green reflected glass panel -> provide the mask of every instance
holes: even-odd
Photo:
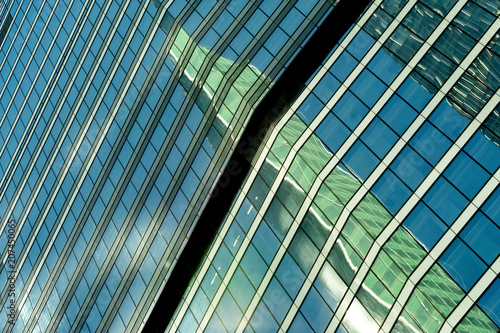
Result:
[[[401,290],[407,278],[407,277],[396,264],[386,252],[382,250],[377,257],[372,267],[372,270],[379,278],[382,282],[394,296],[397,296]]]
[[[303,191],[308,192],[316,178],[316,174],[314,172],[304,160],[300,155],[296,156],[291,166],[290,167],[286,177],[294,179],[298,186],[300,186]]]
[[[343,205],[347,204],[347,203],[357,190],[360,186],[360,182],[349,172],[347,170],[337,166],[329,175],[325,180],[325,183],[332,192],[333,192]]]
[[[409,276],[425,256],[426,252],[403,227],[399,227],[396,231],[383,247],[384,251],[388,254],[407,276]]]
[[[333,227],[332,223],[328,219],[314,203],[309,209],[306,215],[301,223],[301,227],[312,240],[318,248],[318,250],[322,248],[330,233]]]
[[[443,317],[447,317],[465,295],[461,289],[439,265],[435,264],[427,274],[426,274],[417,287],[427,299],[431,301],[434,306],[441,314]]]
[[[372,194],[368,193],[359,204],[353,212],[354,217],[359,221],[370,234],[374,238],[376,238],[391,219],[391,215],[380,203]]]
[[[418,326],[410,315],[405,311],[403,311],[401,315],[398,319],[393,329],[393,331],[401,333],[423,333],[422,329]]]
[[[369,272],[364,281],[356,296],[362,304],[374,318],[380,326],[389,312],[394,302],[394,298],[381,281],[377,278],[373,272]]]
[[[326,184],[323,184],[320,189],[314,200],[314,202],[317,206],[324,214],[328,219],[330,223],[334,225],[343,208],[343,206],[339,199],[332,193]]]
[[[306,126],[299,117],[294,114],[290,119],[287,124],[281,131],[281,133],[287,142],[291,145],[292,145],[296,142],[299,137],[305,130]]]
[[[319,174],[323,168],[331,158],[333,156],[323,145],[320,139],[316,135],[312,135],[306,142],[299,152],[299,156],[304,159],[315,174]]]
[[[444,321],[443,317],[437,310],[433,305],[432,301],[428,299],[417,289],[415,289],[406,306],[405,307],[406,310],[423,331],[428,332],[437,332],[439,328],[440,328]]]
[[[355,248],[362,257],[365,257],[369,250],[373,242],[373,238],[369,235],[358,220],[351,215],[343,228],[342,233],[353,247]]]
[[[336,242],[329,255],[328,260],[338,274],[339,274],[348,286],[353,280],[355,274],[360,266],[362,261],[360,257],[353,248],[346,240],[343,236],[340,236]]]
[[[465,333],[491,333],[500,331],[500,328],[475,304],[466,315],[455,329],[456,332]]]

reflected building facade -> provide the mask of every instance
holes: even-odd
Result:
[[[321,21],[334,6],[329,1],[189,1],[35,1],[3,1],[3,29],[0,47],[0,179],[1,244],[7,244],[9,225],[15,223],[15,266],[9,267],[7,247],[1,249],[0,281],[2,310],[15,303],[15,325],[3,314],[0,323],[2,331],[27,332],[108,331],[113,332],[137,331],[142,328],[204,205],[251,113]],[[11,273],[15,283],[15,295],[9,291]]]
[[[287,332],[453,332],[498,332],[500,325],[500,161],[499,134],[500,5],[498,1],[372,0],[330,52],[296,94],[283,102],[253,157],[235,197],[213,195],[250,125],[263,101],[272,94],[311,40],[343,1],[217,1],[213,0],[123,1],[7,1],[0,43],[0,244],[6,244],[11,221],[15,227],[15,297],[9,294],[8,250],[1,248],[0,301],[4,310],[13,298],[17,311],[14,325],[1,315],[0,325],[5,332],[141,331],[150,319],[162,314],[161,293],[170,293],[168,282],[178,278],[181,255],[205,219],[206,208],[219,204],[225,216],[199,264],[195,262],[182,298],[165,327],[168,332]]]
[[[194,275],[168,327],[167,332],[191,332],[197,330],[214,332],[498,332],[500,325],[500,210],[498,118],[500,110],[499,3],[491,1],[388,1],[373,1],[311,78],[306,88],[270,133],[204,259]]]

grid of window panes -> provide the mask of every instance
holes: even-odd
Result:
[[[4,20],[7,15],[8,11],[8,6],[10,5],[11,1],[3,0],[1,1],[0,2],[0,28],[3,28]]]
[[[495,108],[412,210],[408,216],[382,247],[346,313],[335,313],[372,246],[374,241],[488,101],[499,90],[498,17],[499,3],[491,1],[456,2],[416,1],[409,12],[374,55],[304,144],[297,152],[291,148],[375,43],[407,2],[384,0],[304,100],[273,142],[268,143],[269,151],[247,193],[241,192],[235,214],[229,214],[220,231],[217,251],[194,276],[191,284],[196,290],[186,290],[184,301],[177,311],[179,325],[169,327],[186,333],[200,328],[210,331],[231,331],[243,327],[250,331],[278,331],[314,264],[320,260],[320,252],[329,246],[331,250],[303,300],[289,329],[296,332],[325,331],[334,314],[342,320],[338,331],[365,329],[378,330],[387,318],[407,279],[500,166],[500,149],[498,145],[498,118],[500,107]],[[500,254],[499,187],[477,211],[416,286],[394,326],[397,330],[436,331]],[[392,82],[453,7],[463,5],[431,47],[385,104],[324,181],[290,243],[282,245],[291,226],[317,175],[370,111]],[[325,244],[343,208],[377,167],[487,30],[496,25],[497,31],[431,113],[350,214],[334,244]],[[498,331],[500,324],[500,282],[496,279],[456,327],[457,331]],[[259,212],[287,156],[291,151],[294,157],[267,209]],[[277,254],[283,256],[271,280],[263,280]],[[262,283],[267,284],[264,293],[255,295]],[[229,267],[236,263],[236,268],[226,277]],[[257,306],[250,303],[256,296],[259,300]],[[280,246],[286,246],[285,254],[280,254]]]
[[[271,1],[241,2],[198,1],[190,5],[176,0],[168,8],[156,1],[56,1],[16,1],[10,10],[13,20],[0,51],[0,112],[0,182],[1,240],[7,242],[7,223],[10,217],[16,219],[17,289],[19,316],[13,329],[19,331],[102,331],[138,330],[206,196],[205,185],[213,182],[251,110],[332,6],[328,1]],[[8,303],[7,270],[2,267],[1,304]],[[11,329],[4,315],[0,320],[0,327]],[[2,249],[2,258],[7,258],[7,251]]]

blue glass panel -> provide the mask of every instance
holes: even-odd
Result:
[[[469,201],[461,194],[447,181],[444,178],[440,177],[424,197],[424,201],[428,204],[430,208],[434,210],[438,215],[446,224],[451,225],[463,210]]]
[[[387,85],[391,84],[394,79],[398,75],[402,68],[399,64],[394,61],[394,55],[389,51],[385,48],[381,48],[370,62],[368,65],[368,69],[369,69]]]
[[[214,313],[211,318],[206,328],[205,327],[205,332],[209,333],[213,333],[226,332],[226,330],[223,325],[221,321],[217,315],[217,313]],[[186,333],[191,332],[195,332],[197,327],[197,324],[192,331],[186,331]]]
[[[488,173],[466,154],[462,152],[460,152],[444,173],[444,176],[450,180],[456,187],[470,199],[474,197],[483,185],[489,178]]]
[[[296,263],[288,253],[286,253],[281,262],[276,272],[276,276],[287,292],[291,298],[295,298],[305,278],[305,275]]]
[[[209,306],[210,303],[207,297],[203,291],[202,288],[199,288],[189,307],[189,308],[198,322],[201,322],[202,319]]]
[[[373,44],[375,40],[363,30],[360,30],[360,31],[349,45],[347,49],[356,59],[361,60]]]
[[[251,202],[256,208],[260,208],[264,199],[267,194],[269,190],[269,188],[259,175],[257,176],[254,181],[254,182],[249,191],[247,197],[249,198]]]
[[[421,182],[430,171],[432,167],[410,147],[406,146],[401,152],[391,165],[390,167],[403,182],[407,185],[413,190],[414,190],[419,186]]]
[[[305,20],[305,16],[298,11],[297,9],[293,8],[290,11],[280,24],[280,26],[289,36],[293,36],[292,35],[301,23]]]
[[[496,189],[490,197],[484,204],[482,208],[483,212],[490,218],[499,226],[500,226],[500,187],[497,187]]]
[[[316,86],[312,92],[317,95],[322,102],[326,104],[340,86],[341,83],[328,71],[321,80]]]
[[[200,3],[196,9],[202,16],[206,17],[206,16],[215,5],[216,4],[216,0],[205,0]]]
[[[318,98],[313,94],[309,94],[309,95],[299,107],[296,112],[299,117],[307,124],[309,125],[321,110],[324,106]]]
[[[446,151],[451,145],[451,141],[447,138],[433,126],[426,121],[410,141],[410,145],[432,165],[434,165],[439,161]]]
[[[465,147],[465,151],[469,154],[479,163],[491,173],[494,173],[500,165],[500,147],[492,141],[485,136],[481,131],[478,131],[470,140]]]
[[[372,122],[364,132],[361,136],[361,140],[381,159],[385,156],[388,151],[392,148],[398,137],[389,127],[378,118],[374,118]]]
[[[318,137],[325,143],[332,152],[336,152],[341,145],[343,143],[350,133],[349,129],[336,117],[330,113],[323,121],[320,125],[315,132]]]
[[[202,17],[195,11],[193,12],[192,12],[188,19],[187,19],[183,25],[183,27],[188,34],[191,35],[192,35],[195,30],[200,24],[202,20]]]
[[[216,311],[225,327],[229,332],[235,332],[238,325],[242,317],[242,314],[239,308],[229,292],[226,290],[219,303],[217,307]]]
[[[244,311],[247,307],[251,300],[255,292],[255,291],[248,279],[243,272],[241,268],[237,268],[229,284],[229,290],[240,307]]]
[[[314,331],[319,332],[324,332],[332,316],[332,312],[318,293],[315,288],[311,288],[300,309],[301,312],[314,330]]]
[[[220,34],[218,35],[223,35],[224,33],[227,29],[234,19],[229,12],[225,10],[219,16],[213,25],[214,30]]]
[[[300,0],[294,5],[305,15],[307,15],[312,9],[316,4],[316,2],[315,1],[305,0]]]
[[[487,264],[491,264],[496,257],[500,254],[500,229],[479,211],[462,231],[460,235],[464,240]]]
[[[215,294],[215,293],[221,282],[221,278],[214,267],[210,266],[202,281],[201,286],[203,290],[206,294],[208,298],[209,299],[213,299],[212,298]]]
[[[260,9],[269,16],[273,15],[272,14],[280,4],[280,1],[274,0],[264,0],[260,6]]]
[[[421,83],[417,82],[412,76],[417,77],[416,73],[411,76],[407,78],[397,91],[400,96],[418,111],[421,111],[431,98],[432,94],[425,90]]]
[[[405,219],[403,224],[420,243],[423,244],[426,250],[430,250],[437,242],[447,229],[447,227],[424,203],[420,202],[407,218]]]
[[[217,269],[217,273],[222,277],[224,276],[231,263],[233,259],[232,255],[224,244],[221,244],[221,245],[212,263]]]
[[[255,246],[264,259],[269,266],[279,246],[279,241],[271,230],[267,225],[267,223],[262,223],[259,227],[252,240],[252,242]]]
[[[299,312],[294,319],[288,331],[288,332],[293,333],[303,333],[314,332],[309,325],[300,312]]]
[[[351,148],[348,152],[343,159],[343,163],[355,174],[363,181],[365,180],[378,164],[379,160],[362,142],[358,140]]]
[[[383,119],[398,135],[402,135],[404,132],[413,121],[416,118],[417,114],[413,108],[412,108],[404,101],[397,95],[393,95],[391,98],[382,109],[379,114],[379,117]]]
[[[236,219],[241,227],[246,232],[250,226],[257,213],[256,209],[255,209],[247,198],[246,197],[238,212],[236,216]]]
[[[224,239],[224,241],[226,245],[234,256],[236,253],[238,251],[239,247],[245,236],[241,229],[238,225],[237,223],[232,223]]]
[[[445,98],[433,112],[429,120],[438,128],[443,132],[452,140],[456,140],[458,137],[469,123],[470,119],[463,116],[464,115],[459,114],[457,110],[453,108],[448,98]]]
[[[289,38],[280,28],[276,28],[276,29],[268,39],[265,43],[264,45],[270,52],[273,56],[276,56],[283,46],[289,39]]]
[[[379,79],[369,71],[365,69],[358,77],[351,86],[350,90],[362,100],[368,107],[372,107],[379,98],[388,87]]]
[[[267,16],[260,10],[258,8],[249,20],[245,25],[245,26],[251,34],[255,36],[267,20]]]
[[[278,325],[265,305],[261,300],[250,321],[250,324],[256,332],[269,333],[273,333],[278,332]]]
[[[373,187],[371,192],[376,195],[382,204],[394,215],[401,207],[411,194],[411,191],[388,169],[377,182]]]
[[[497,278],[482,297],[479,299],[478,303],[482,310],[486,312],[495,323],[500,327],[500,278]]]
[[[250,244],[241,262],[241,266],[244,271],[248,277],[251,283],[257,288],[259,285],[267,269],[267,266],[255,248],[252,244]]]
[[[331,73],[339,80],[342,82],[347,78],[354,68],[358,63],[358,62],[351,54],[347,52],[343,52],[332,66],[330,69]]]
[[[267,67],[274,57],[264,48],[261,48],[251,61],[251,62],[260,72],[264,72],[264,71]]]
[[[292,301],[278,281],[275,276],[271,281],[268,287],[263,296],[263,300],[274,317],[278,322],[282,322],[288,310],[291,305]]]
[[[486,266],[471,250],[463,241],[457,238],[453,242],[440,258],[438,261],[439,263],[465,291],[469,291],[471,288],[482,274],[486,268]]]
[[[230,45],[233,50],[238,54],[241,54],[244,50],[250,43],[253,38],[253,36],[245,29],[241,29],[237,36],[234,38]]]
[[[340,100],[335,106],[332,111],[335,114],[352,130],[356,129],[355,128],[367,113],[369,109],[354,95],[350,91],[346,91]]]

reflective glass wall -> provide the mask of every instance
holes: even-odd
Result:
[[[212,332],[391,332],[498,332],[500,325],[500,209],[500,154],[498,124],[500,96],[499,3],[495,1],[408,1],[374,0],[310,80],[307,87],[273,130],[226,217],[202,264],[194,275],[167,332],[191,332],[197,330]]]
[[[213,0],[145,1],[28,0],[7,2],[5,7],[12,20],[0,45],[0,244],[13,244],[1,248],[0,285],[0,304],[4,309],[13,304],[12,317],[0,316],[0,326],[4,331],[29,332],[109,331],[118,332],[140,330],[164,285],[209,194],[253,110],[334,5],[328,1],[217,1]]]

